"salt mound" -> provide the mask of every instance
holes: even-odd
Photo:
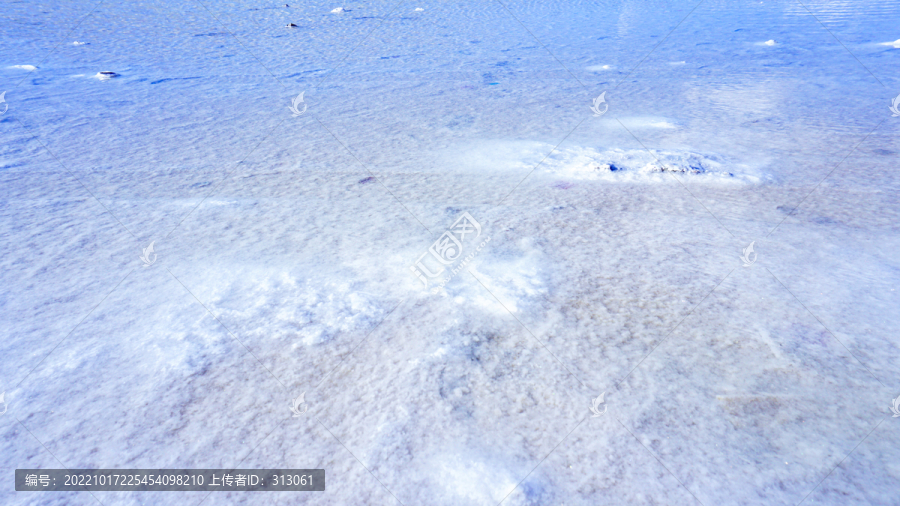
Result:
[[[337,7],[330,12],[333,13],[340,13],[344,12],[344,9],[341,7]]]
[[[32,65],[14,65],[9,68],[23,69],[24,70],[32,71],[36,70],[37,67],[36,67]]]
[[[718,155],[687,151],[647,150],[635,149],[629,150],[617,149],[598,151],[588,148],[575,148],[555,153],[544,161],[545,171],[555,176],[563,176],[569,179],[583,179],[604,180],[616,182],[664,182],[667,174],[699,178],[700,180],[742,183],[752,183],[759,182],[760,178],[752,174],[744,167],[727,162],[724,158]]]
[[[102,71],[97,73],[94,77],[99,79],[100,80],[104,81],[118,76],[120,75],[116,73],[111,71]]]

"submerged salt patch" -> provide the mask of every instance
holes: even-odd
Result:
[[[667,118],[655,116],[628,116],[624,117],[619,117],[617,121],[630,130],[637,129],[645,129],[649,128],[656,129],[674,129],[678,127]]]

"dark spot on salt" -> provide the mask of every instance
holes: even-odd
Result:
[[[361,184],[363,184],[376,181],[375,180],[375,178],[371,176],[360,180],[358,183]]]
[[[293,23],[289,23],[285,26],[288,27],[297,27],[297,25]]]
[[[685,167],[681,166],[670,166],[667,165],[663,166],[655,166],[650,172],[664,172],[684,174],[700,174],[706,172],[702,167],[690,166]]]
[[[159,80],[150,82],[151,85],[153,85],[169,81],[178,80],[185,80],[200,79],[200,77],[186,77],[184,78],[166,78]]]
[[[890,150],[884,149],[874,149],[873,152],[877,154],[887,156],[895,154],[895,152]]]

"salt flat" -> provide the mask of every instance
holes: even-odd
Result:
[[[6,410],[0,417],[0,503],[17,505],[258,504],[610,505],[631,504],[896,504],[900,482],[900,419],[889,410],[900,389],[898,121],[889,108],[900,91],[896,23],[900,2],[686,2],[635,1],[290,3],[145,1],[119,4],[78,0],[61,4],[6,3],[0,42],[0,133],[0,279],[3,283],[0,385]],[[325,468],[325,492],[15,492],[14,469],[61,468]],[[294,417],[290,402],[302,394],[306,412]],[[602,414],[590,409],[603,393]]]

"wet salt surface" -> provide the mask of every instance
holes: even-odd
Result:
[[[0,152],[4,332],[0,383],[9,410],[0,417],[3,504],[94,504],[88,493],[14,493],[14,468],[230,468],[326,468],[326,493],[213,494],[215,504],[799,504],[891,504],[900,480],[897,420],[888,409],[900,392],[898,326],[896,122],[888,109],[896,91],[895,2],[806,3],[816,18],[797,4],[668,6],[640,2],[491,4],[351,5],[338,15],[329,4],[198,6],[180,3],[114,5],[73,2],[46,13],[24,3],[9,5],[10,28],[1,34],[4,150]],[[490,241],[435,294],[409,268],[466,211],[482,230],[462,246],[462,259],[489,237]],[[102,504],[140,504],[157,500],[138,493],[94,492]],[[166,504],[198,504],[206,493],[165,493]],[[302,393],[309,407],[305,418],[292,418],[291,401]],[[610,110],[596,118],[589,107],[603,91]],[[590,402],[604,392],[607,411],[593,418]],[[302,91],[307,110],[295,117],[288,108]],[[746,268],[740,254],[752,240],[757,256]],[[139,256],[152,241],[156,260],[146,268]],[[104,82],[88,78],[106,70],[119,75]]]

